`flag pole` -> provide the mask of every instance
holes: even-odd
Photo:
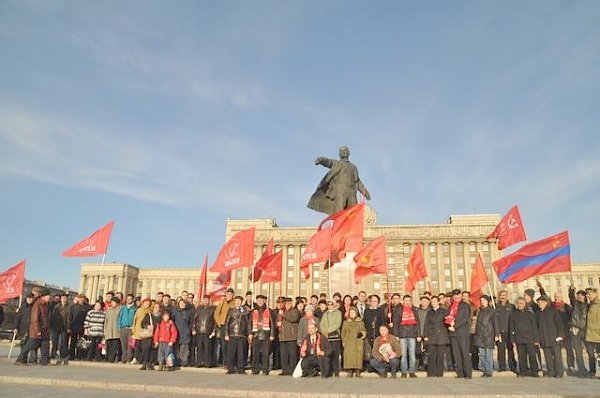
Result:
[[[492,289],[489,282],[487,284],[488,288],[490,291],[490,295],[492,303],[492,306],[495,310],[496,306],[495,301]]]
[[[13,335],[9,351],[7,358],[10,359],[14,345],[17,333],[16,329],[14,330],[13,331]],[[21,293],[19,297],[19,307],[18,305],[19,310],[21,310],[22,302],[23,295],[21,290]]]
[[[106,251],[103,255],[101,263],[99,280],[98,285],[98,290],[100,290],[100,286],[102,282],[103,276],[103,269],[105,261]],[[106,292],[103,289],[103,293],[102,295],[103,297]],[[104,288],[106,289],[106,285]],[[98,291],[97,294],[99,293]]]

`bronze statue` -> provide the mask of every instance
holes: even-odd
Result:
[[[323,157],[318,157],[315,161],[315,165],[322,165],[330,169],[326,176],[322,179],[314,194],[311,197],[307,206],[313,210],[331,215],[350,206],[357,204],[356,191],[361,192],[367,200],[370,200],[370,194],[360,180],[357,167],[349,161],[349,157],[350,153],[348,147],[344,146],[339,148],[340,161]]]

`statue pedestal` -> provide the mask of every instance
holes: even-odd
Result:
[[[346,253],[346,257],[340,263],[335,263],[333,267],[328,270],[329,274],[331,290],[329,293],[330,298],[335,292],[339,292],[343,295],[348,294],[353,295],[357,294],[360,286],[355,283],[354,274],[356,266],[353,259],[356,253]]]

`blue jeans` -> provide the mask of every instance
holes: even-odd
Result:
[[[396,373],[398,369],[399,365],[400,362],[398,358],[392,358],[389,363],[372,358],[370,361],[370,365],[378,372],[376,373],[382,374],[388,370],[392,373]]]
[[[482,371],[490,375],[492,374],[494,369],[493,364],[493,348],[478,347],[479,359],[479,366]]]
[[[400,343],[402,354],[400,362],[401,373],[414,373],[416,370],[416,338],[400,338]]]

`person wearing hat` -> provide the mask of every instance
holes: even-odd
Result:
[[[282,371],[280,375],[292,375],[298,361],[297,339],[298,325],[301,317],[301,313],[297,308],[293,306],[293,300],[290,296],[284,299],[285,308],[278,311],[282,318],[279,336],[281,356],[281,363]]]
[[[107,362],[112,363],[119,361],[120,351],[120,332],[118,324],[118,319],[120,311],[120,301],[118,297],[113,296],[110,300],[109,307],[105,315],[104,334],[104,338],[106,342],[106,356]]]
[[[59,356],[56,362],[56,366],[61,364],[68,365],[68,344],[69,336],[68,332],[70,325],[70,312],[71,306],[68,301],[69,295],[63,292],[60,296],[60,301],[52,310],[50,323],[51,327],[53,344],[52,345],[53,354],[56,347],[59,351]]]
[[[539,309],[535,314],[540,337],[539,343],[543,350],[547,368],[547,372],[543,373],[545,377],[563,377],[564,373],[564,369],[561,351],[562,342],[564,338],[564,327],[560,315],[549,303],[548,297],[546,295],[538,297],[537,302]]]
[[[271,313],[266,304],[267,297],[261,294],[256,296],[256,302],[254,308],[250,314],[251,332],[249,336],[249,340],[252,348],[252,374],[257,376],[262,369],[263,375],[269,375],[269,359],[271,342],[274,340],[274,335],[276,328],[273,328],[273,323]]]
[[[479,367],[483,372],[482,377],[491,377],[494,369],[493,364],[493,353],[496,342],[499,341],[500,333],[498,325],[496,311],[490,305],[491,297],[487,295],[480,296],[480,306],[477,317],[474,341],[475,346],[478,348],[479,356]]]
[[[589,375],[594,376],[597,368],[596,363],[597,352],[600,348],[600,302],[598,298],[597,288],[586,288],[586,296],[588,300],[588,307],[586,331],[585,337],[586,347],[589,357],[590,364]]]
[[[569,322],[571,336],[577,369],[575,376],[583,378],[589,377],[589,372],[585,366],[583,356],[583,349],[585,342],[585,332],[587,321],[587,302],[586,293],[583,289],[576,292],[575,288],[572,284],[569,288],[569,296],[572,308],[571,316]]]
[[[243,296],[236,296],[234,300],[234,307],[230,308],[225,323],[225,341],[229,343],[228,352],[228,369],[227,374],[245,374],[245,354],[244,356],[245,342],[249,339],[250,329],[248,318],[248,310],[242,305],[243,301]]]
[[[195,359],[195,367],[206,367],[208,368],[212,366],[211,352],[212,346],[212,340],[215,335],[216,325],[214,319],[214,307],[210,305],[210,296],[206,295],[202,298],[202,301],[193,314],[192,331],[195,340],[195,344],[197,351]]]
[[[235,303],[234,298],[234,289],[229,287],[226,291],[225,296],[216,307],[214,313],[214,317],[217,328],[216,335],[217,340],[215,348],[216,352],[216,359],[218,364],[222,364],[226,369],[228,366],[228,347],[229,343],[225,339],[225,323],[229,310],[234,307]]]
[[[308,324],[315,324],[319,331],[319,320],[314,314],[316,309],[312,305],[308,304],[304,309],[304,313],[298,324],[297,345],[299,346],[304,338],[308,333]]]
[[[539,310],[539,306],[535,301],[534,299],[535,293],[534,289],[529,288],[524,291],[524,298],[526,303],[526,307],[529,311],[536,312]]]
[[[450,334],[451,348],[456,367],[457,378],[472,379],[472,365],[470,355],[470,332],[471,310],[470,306],[462,298],[462,293],[460,289],[456,289],[452,291],[452,302],[449,307],[449,313],[446,317],[445,322],[448,326]]]
[[[20,338],[20,348],[22,351],[26,344],[29,337],[29,329],[31,317],[31,310],[33,306],[35,300],[35,296],[30,292],[29,294],[25,296],[25,300],[21,307],[17,311],[16,316],[15,327],[14,331],[16,338]],[[32,351],[29,358],[28,357],[28,362],[35,362],[36,357],[37,353]]]
[[[508,294],[506,290],[500,290],[498,293],[498,300],[496,304],[496,311],[500,333],[500,339],[497,343],[497,349],[498,371],[503,372],[508,369],[513,372],[516,371],[516,364],[514,348],[509,338],[508,331],[509,319],[516,307],[508,301]]]
[[[45,287],[40,290],[40,296],[34,303],[31,309],[31,318],[29,328],[29,338],[25,346],[14,364],[19,365],[26,365],[29,351],[36,351],[39,347],[41,355],[40,365],[48,365],[49,361],[49,343],[50,321],[47,306],[51,297],[51,291]]]

